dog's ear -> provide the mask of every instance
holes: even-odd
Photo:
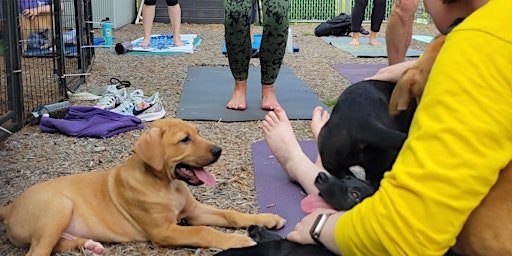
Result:
[[[142,135],[137,141],[133,147],[132,151],[136,154],[147,164],[156,170],[162,170],[164,165],[164,152],[162,146],[161,140],[163,135],[163,131],[159,128],[151,128]]]
[[[412,94],[412,90],[417,82],[416,71],[413,67],[404,72],[404,73],[400,79],[397,83],[392,93],[389,103],[389,115],[396,115],[403,111],[407,109],[410,101],[414,96]]]

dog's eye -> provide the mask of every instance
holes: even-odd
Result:
[[[191,139],[187,136],[180,141],[184,143],[191,141],[189,140]]]
[[[350,193],[353,199],[358,202],[360,201],[360,195],[359,193],[355,191],[351,191]]]

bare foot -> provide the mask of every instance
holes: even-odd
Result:
[[[354,46],[358,46],[360,45],[359,40],[360,35],[359,34],[358,32],[352,32],[352,37],[351,35],[352,39],[350,43],[349,44],[349,45]]]
[[[150,44],[150,39],[144,39],[142,43],[139,44],[140,47],[148,47]]]
[[[174,39],[174,46],[184,46],[185,45],[178,37],[175,41]]]
[[[245,110],[246,108],[246,96],[247,84],[247,80],[243,81],[236,81],[235,79],[235,86],[231,100],[227,103],[226,108],[236,110]]]
[[[261,108],[264,110],[274,110],[280,106],[275,95],[274,89],[274,85],[263,85],[262,88],[262,103]]]
[[[381,43],[374,39],[375,40],[370,40],[369,43],[369,45],[376,46],[382,46],[382,43]]]
[[[294,161],[294,157],[298,154],[303,154],[302,150],[295,136],[290,122],[284,110],[280,106],[273,111],[269,111],[262,123],[262,129],[264,133],[264,136],[269,148],[285,171],[291,181],[296,181],[295,175],[292,170],[288,170],[287,166]]]
[[[349,44],[349,45],[354,46],[359,46],[360,45],[359,40],[360,39],[352,39],[352,40]]]
[[[316,106],[312,113],[312,120],[310,126],[312,133],[313,139],[314,137],[315,142],[318,142],[318,136],[321,130],[321,129],[329,119],[330,116],[328,111],[323,109],[321,106]]]
[[[377,32],[372,31],[370,32],[369,41],[369,45],[376,46],[382,46],[382,43],[378,42],[376,38],[377,38]]]

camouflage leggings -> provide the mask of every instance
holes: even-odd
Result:
[[[285,51],[288,32],[288,20],[289,0],[262,0],[263,22],[263,30],[261,43],[259,53],[261,68],[261,81],[262,85],[273,85],[278,75]],[[229,63],[232,74],[235,80],[247,80],[248,76],[249,63],[251,54],[250,29],[251,7],[251,0],[224,0],[225,12],[225,37]]]

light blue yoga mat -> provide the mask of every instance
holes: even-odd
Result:
[[[142,37],[132,41],[133,49],[125,54],[148,55],[161,55],[184,54],[188,54],[193,53],[195,49],[199,46],[202,40],[201,37],[195,34],[180,34],[181,41],[186,45],[182,46],[174,46],[174,39],[173,35],[151,35],[150,41],[150,45],[147,47],[140,47],[139,44],[143,41]]]
[[[232,96],[234,84],[234,80],[229,67],[189,67],[176,115],[176,117],[186,120],[206,120],[231,122],[244,121],[263,120],[268,111],[261,109],[261,72],[259,67],[250,67],[247,90],[247,107],[244,111],[227,109],[225,106]],[[281,106],[286,110],[287,114],[290,119],[310,120],[312,111],[317,105],[329,109],[324,103],[320,101],[310,88],[300,79],[296,75],[288,66],[282,64],[281,69],[275,84],[275,92]]]
[[[412,39],[423,42],[428,43],[429,43],[435,38],[432,36],[418,35],[414,35],[413,34]]]
[[[380,46],[373,46],[369,45],[369,37],[360,37],[360,46],[353,46],[349,45],[352,37],[322,37],[323,40],[337,48],[347,52],[356,57],[387,57],[386,44],[384,38],[377,38],[378,43],[379,42],[383,44]],[[406,57],[417,57],[424,52],[422,51],[409,48],[406,53]]]

